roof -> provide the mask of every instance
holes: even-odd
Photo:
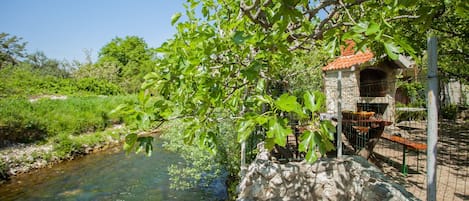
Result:
[[[361,64],[369,61],[373,59],[374,58],[374,54],[370,51],[368,49],[364,52],[358,51],[360,52],[355,53],[354,48],[356,44],[353,40],[347,40],[346,42],[345,40],[346,46],[347,47],[341,46],[341,56],[340,56],[330,63],[321,69],[324,71],[337,70],[338,70],[350,68],[353,66]]]
[[[369,51],[365,51],[367,52],[359,52],[355,54],[349,55],[343,55],[339,57],[329,64],[322,68],[323,71],[338,70],[350,68],[353,66],[357,65],[362,64],[371,60],[374,58],[374,54]]]
[[[345,42],[347,46],[344,48],[342,45],[341,50],[341,56],[340,56],[330,63],[322,68],[323,71],[327,71],[347,69],[352,67],[358,65],[371,61],[375,56],[368,48],[365,52],[360,51],[356,53],[354,52],[355,41],[349,40]],[[394,61],[398,66],[400,68],[412,68],[415,66],[415,62],[411,59],[400,54],[398,59]]]

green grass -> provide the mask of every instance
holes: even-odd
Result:
[[[42,99],[35,102],[31,102],[25,99],[16,99],[12,98],[4,99],[0,99],[0,137],[4,137],[4,139],[16,142],[31,142],[39,140],[44,140],[61,134],[66,135],[78,135],[84,133],[101,131],[113,124],[125,122],[125,117],[121,116],[109,116],[108,113],[120,104],[133,100],[133,96],[121,96],[99,97],[70,97],[65,100],[58,100]]]
[[[115,130],[114,129],[110,130],[100,131],[97,132],[81,135],[76,136],[64,134],[60,134],[50,139],[50,141],[53,145],[54,151],[54,155],[60,158],[65,158],[71,155],[75,152],[79,152],[83,153],[85,147],[93,147],[104,144],[112,140],[114,141],[119,140],[124,133],[123,129],[119,129]]]
[[[28,97],[42,95],[51,95],[55,94],[80,96],[87,95],[114,95],[123,94],[124,92],[119,86],[106,80],[103,80],[91,78],[80,78],[82,79],[56,77],[51,75],[43,75],[41,72],[26,65],[20,65],[18,66],[11,66],[0,69],[0,98],[13,98]]]

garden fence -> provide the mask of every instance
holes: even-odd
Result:
[[[373,132],[378,132],[370,122],[361,124],[362,118],[380,119],[385,121],[385,126],[370,156],[370,161],[383,171],[389,178],[403,186],[421,200],[427,200],[427,151],[426,147],[427,139],[427,111],[425,99],[425,87],[417,87],[413,94],[401,89],[395,90],[402,83],[395,80],[382,80],[365,83],[358,86],[342,86],[342,92],[356,92],[361,96],[351,101],[354,106],[354,112],[375,112],[371,117],[358,117],[358,123],[351,126],[347,126],[348,117],[342,120],[343,130],[343,154],[357,154],[357,150],[367,146]],[[458,116],[458,111],[467,110],[467,97],[469,93],[469,87],[461,85],[458,95],[451,95],[446,90],[442,90],[440,96],[440,117],[438,123],[438,127],[436,183],[436,200],[469,200],[469,124],[466,118]],[[255,158],[257,144],[265,139],[265,130],[259,127],[248,140],[246,144],[247,164]],[[302,160],[305,154],[294,150],[297,139],[302,133],[294,128],[296,135],[290,135],[288,139],[289,144],[286,150],[291,152],[291,157],[277,158],[285,161]],[[426,86],[427,76],[414,77],[413,81],[417,80]],[[458,96],[459,102],[444,101],[449,99],[454,100],[455,98],[446,96]],[[292,120],[291,127],[295,128],[296,124]],[[341,107],[347,108],[345,100]],[[439,85],[446,86],[446,82]],[[325,88],[334,86],[324,86]],[[333,118],[337,122],[337,118]]]
[[[369,159],[394,181],[402,185],[417,197],[423,200],[427,200],[427,152],[426,146],[427,140],[427,109],[424,105],[419,107],[411,104],[416,97],[406,97],[410,100],[406,105],[398,103],[380,104],[375,102],[367,103],[378,95],[389,96],[383,92],[382,86],[388,85],[392,89],[396,83],[392,82],[370,83],[366,86],[360,85],[360,89],[342,85],[342,91],[355,91],[360,90],[360,94],[369,94],[373,97],[361,97],[357,103],[356,111],[352,111],[361,114],[357,111],[370,111],[376,113],[370,118],[383,118],[391,123],[385,128]],[[440,117],[438,121],[437,161],[436,196],[437,200],[469,200],[469,122],[458,116],[458,111],[466,109],[467,103],[463,102],[444,104],[443,100],[448,99],[443,91],[440,95]],[[358,123],[347,127],[349,117],[343,117],[343,136],[345,140],[343,147],[344,154],[356,154],[356,150],[367,146],[371,136],[372,125],[368,123],[360,123],[363,117],[357,116]],[[459,88],[461,94],[456,95],[460,98],[469,92],[466,88]],[[396,98],[401,98],[406,94],[394,95],[388,100],[395,101]],[[425,82],[426,77],[420,77],[421,82]],[[395,104],[395,107],[390,107],[390,104]]]

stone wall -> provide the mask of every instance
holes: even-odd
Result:
[[[320,160],[313,164],[309,164],[305,162],[292,162],[284,164],[276,163],[268,160],[269,156],[266,152],[261,152],[253,163],[246,169],[242,171],[242,179],[239,187],[238,201],[271,200],[295,201],[304,200],[350,200],[384,201],[419,200],[402,187],[388,180],[381,171],[362,158],[357,156],[346,156],[341,159],[336,158]]]
[[[346,110],[355,111],[357,110],[357,103],[359,96],[359,77],[357,77],[357,72],[347,69],[342,71],[342,110]],[[325,93],[327,96],[326,100],[327,112],[330,113],[337,113],[337,102],[338,92],[337,88],[338,76],[338,71],[328,71],[325,75],[324,82],[325,80]]]
[[[464,84],[459,81],[454,80],[450,80],[447,84],[446,82],[442,87],[444,97],[445,96],[444,100],[447,105],[451,104],[462,105],[469,105],[469,85]]]

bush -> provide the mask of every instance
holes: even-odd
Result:
[[[181,121],[175,120],[168,125],[164,133],[161,137],[165,140],[164,147],[170,151],[179,153],[184,160],[176,165],[171,165],[168,169],[171,182],[170,187],[176,189],[187,189],[199,187],[210,191],[211,186],[216,179],[226,179],[227,189],[230,195],[236,196],[236,185],[239,183],[238,178],[240,163],[240,143],[234,143],[237,139],[236,133],[233,129],[234,127],[233,122],[225,121],[219,123],[220,128],[218,133],[213,133],[215,141],[220,142],[216,149],[216,153],[211,153],[209,149],[204,149],[200,143],[205,143],[200,139],[194,139],[192,144],[185,143],[186,140],[184,136],[179,134],[183,127],[190,125]]]
[[[451,105],[446,105],[441,108],[440,112],[443,119],[455,120],[457,118],[458,112],[458,106],[453,104],[449,104]]]
[[[418,82],[404,82],[399,80],[398,83],[398,87],[403,90],[410,99],[410,103],[405,107],[426,107],[426,99],[425,97],[426,95],[424,83]]]
[[[77,81],[76,86],[78,91],[88,92],[93,94],[106,95],[116,95],[121,94],[123,93],[122,89],[118,86],[105,80],[100,80],[92,78],[83,78],[78,80]]]
[[[123,90],[118,86],[106,80],[91,78],[83,78],[77,79],[56,77],[49,75],[45,75],[33,69],[26,65],[19,66],[12,66],[0,69],[0,89],[0,98],[5,97],[28,97],[47,94],[50,95],[56,94],[65,95],[114,95],[123,94]]]
[[[68,134],[62,133],[55,138],[54,143],[54,149],[56,153],[59,158],[65,158],[73,154],[73,152],[81,148],[82,145],[78,142],[74,140],[72,140]]]

